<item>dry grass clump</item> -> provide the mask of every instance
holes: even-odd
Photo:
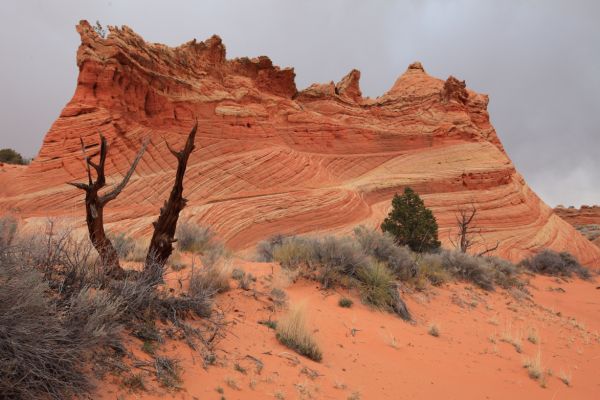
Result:
[[[428,282],[435,286],[439,286],[453,279],[451,275],[444,267],[442,256],[440,254],[430,253],[426,253],[421,255],[418,261],[418,269],[417,276],[413,279],[418,288],[424,288],[426,282]]]
[[[314,255],[312,251],[311,241],[308,239],[297,237],[290,237],[283,240],[283,242],[273,247],[272,252],[272,260],[280,263],[283,268],[291,269],[295,269],[301,266],[305,266],[314,260]]]
[[[177,360],[166,357],[160,356],[155,358],[154,366],[156,375],[160,383],[164,386],[170,388],[179,388],[182,381],[180,374],[180,368]]]
[[[254,275],[250,273],[246,273],[246,272],[239,269],[233,269],[232,274],[231,272],[231,277],[238,282],[238,287],[242,289],[247,291],[251,289],[253,284],[258,279]]]
[[[571,254],[567,252],[559,252],[561,253],[546,249],[535,255],[522,261],[520,265],[529,270],[536,273],[553,276],[571,277],[574,273],[582,279],[589,279],[591,276],[590,270],[581,265],[577,259]]]
[[[340,307],[345,308],[351,308],[353,304],[353,302],[351,299],[344,297],[343,297],[339,299],[338,304]]]
[[[565,372],[564,370],[560,370],[559,374],[559,378],[565,385],[570,386],[571,386],[572,382],[572,376],[571,372]]]
[[[134,391],[145,391],[146,387],[143,375],[140,373],[136,374],[132,374],[127,376],[123,379],[123,384],[131,390]]]
[[[530,343],[534,344],[538,344],[540,342],[540,338],[536,328],[530,328],[528,331],[527,335],[527,339]]]
[[[535,380],[539,380],[543,378],[543,369],[541,359],[541,351],[538,349],[537,355],[533,358],[525,358],[523,362],[523,366],[527,369],[529,377]]]
[[[73,334],[85,341],[85,347],[92,347],[96,345],[118,347],[120,346],[119,336],[122,326],[120,321],[123,313],[124,308],[123,299],[106,291],[101,291],[85,287],[68,299],[67,311],[65,323],[70,326]]]
[[[434,323],[431,323],[428,328],[428,334],[434,337],[439,337],[440,335],[440,331],[438,325]]]
[[[508,322],[503,332],[501,337],[501,341],[511,344],[519,354],[522,352],[522,333],[518,330],[513,335],[512,327],[512,323]]]
[[[206,292],[221,293],[228,291],[230,288],[230,280],[232,267],[230,262],[226,261],[207,267],[199,269],[197,268],[193,268],[190,278],[189,285],[189,293],[202,293]]]
[[[406,320],[410,320],[410,315],[404,304],[399,297],[397,287],[392,272],[382,263],[376,262],[358,270],[358,278],[361,295],[364,302],[377,308],[396,313]]]
[[[277,287],[273,287],[270,292],[270,296],[272,300],[276,306],[282,308],[287,304],[288,296],[284,289]]]
[[[292,236],[283,239],[282,243],[274,247],[272,251],[274,261],[279,262],[284,269],[301,270],[304,275],[320,282],[324,288],[330,288],[340,284],[347,284],[346,279],[355,275],[358,269],[369,261],[357,244],[348,238],[340,238],[329,236],[322,238],[309,238]]]
[[[227,255],[227,251],[223,242],[217,239],[216,234],[210,227],[195,224],[188,222],[178,223],[176,234],[178,250],[200,254],[200,258],[204,267],[212,267],[221,261],[221,259]]]
[[[297,305],[291,308],[289,312],[278,321],[276,329],[276,338],[285,346],[315,361],[322,361],[322,353],[311,332],[308,330],[306,322],[306,310],[304,305]]]

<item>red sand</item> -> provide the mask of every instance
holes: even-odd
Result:
[[[219,399],[218,387],[223,388],[225,399],[263,399],[267,398],[304,399],[345,399],[356,392],[364,399],[596,399],[600,390],[600,340],[599,331],[600,293],[597,283],[575,280],[566,282],[544,277],[535,277],[530,288],[535,304],[527,300],[517,301],[504,290],[488,293],[464,284],[457,284],[404,295],[416,321],[409,324],[390,314],[372,310],[361,303],[355,294],[344,291],[319,291],[315,282],[300,281],[287,288],[291,303],[306,302],[310,325],[323,352],[323,362],[317,363],[296,354],[278,343],[272,330],[256,322],[262,319],[277,319],[282,310],[272,314],[267,294],[271,285],[265,280],[273,268],[278,275],[278,267],[272,264],[237,261],[233,264],[258,276],[257,292],[234,289],[219,297],[218,303],[226,312],[230,323],[226,337],[218,346],[218,365],[203,369],[199,354],[180,342],[168,342],[158,351],[180,359],[183,370],[183,391],[168,391],[158,387],[151,373],[145,378],[149,392],[128,393],[127,389],[102,382],[98,390],[99,398],[112,399],[117,395],[127,398]],[[540,350],[543,368],[552,370],[545,379],[545,388],[529,377],[523,365],[524,357],[534,357]],[[508,330],[513,338],[521,335],[522,353],[518,353],[513,345],[502,341]],[[341,295],[352,297],[354,304],[350,309],[340,308],[337,303]],[[537,345],[527,341],[529,329],[535,329],[539,337]],[[569,388],[559,378],[562,370],[573,377]],[[439,327],[440,337],[428,335],[428,326],[433,323]],[[249,356],[260,359],[265,367],[259,372]],[[319,374],[312,378],[301,370],[306,367]],[[130,338],[131,347],[139,349],[142,342]],[[247,370],[246,375],[233,369],[236,363]]]

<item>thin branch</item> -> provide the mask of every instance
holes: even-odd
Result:
[[[84,183],[74,182],[67,182],[67,184],[73,186],[82,190],[87,191],[91,189],[91,186]]]
[[[100,197],[100,202],[104,205],[110,201],[114,200],[121,192],[127,184],[136,168],[144,153],[149,141],[147,137],[144,141],[141,148],[137,154],[135,158],[128,171],[121,182],[111,191]]]
[[[482,256],[489,253],[494,251],[498,249],[499,245],[499,243],[501,242],[497,241],[495,246],[488,248],[486,246],[486,250],[482,251],[483,252],[478,253],[478,256]]]
[[[85,160],[87,173],[88,177],[89,186],[91,186],[93,183],[90,169],[89,164],[90,161],[87,155],[86,155],[84,143],[82,137],[80,136],[81,149]]]
[[[168,149],[178,160],[181,158],[182,154],[182,152],[179,152],[173,149],[170,145],[168,141],[164,138],[162,139],[165,140],[166,145]]]

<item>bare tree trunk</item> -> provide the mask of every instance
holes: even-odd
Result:
[[[107,276],[115,278],[119,278],[123,276],[124,272],[120,265],[118,255],[111,241],[106,235],[103,224],[103,213],[105,205],[119,195],[128,182],[132,175],[147,146],[148,140],[145,141],[121,183],[112,190],[103,195],[99,194],[100,189],[104,187],[106,183],[105,172],[105,163],[108,150],[108,145],[104,136],[100,134],[100,157],[98,165],[91,160],[91,156],[85,155],[85,147],[81,138],[82,151],[85,157],[88,179],[88,183],[78,183],[70,182],[69,184],[85,191],[86,222],[90,239],[92,243],[98,252]],[[95,169],[97,176],[95,183],[92,178],[90,167]]]
[[[173,243],[177,240],[174,238],[179,214],[188,201],[183,196],[183,180],[190,154],[195,149],[194,142],[198,124],[196,122],[189,135],[183,149],[179,152],[175,151],[167,144],[170,152],[177,158],[178,164],[175,180],[170,196],[161,209],[157,221],[153,222],[154,232],[150,244],[146,259],[145,266],[146,271],[158,269],[162,270],[167,260],[173,252]]]
[[[117,252],[112,243],[106,235],[103,224],[103,218],[104,204],[101,204],[97,191],[86,191],[86,220],[89,236],[92,243],[98,252],[102,261],[106,274],[114,278],[120,278],[124,272],[120,266]]]
[[[460,251],[463,253],[467,253],[470,248],[483,242],[485,249],[477,254],[477,256],[483,256],[498,249],[500,241],[496,243],[493,247],[488,247],[485,242],[481,233],[481,229],[473,224],[473,221],[477,213],[477,209],[474,204],[471,204],[469,208],[459,208],[456,215],[456,219],[458,231],[456,237],[456,241],[450,238],[451,243]],[[475,238],[476,234],[480,239]]]
[[[465,253],[476,243],[472,237],[472,231],[471,224],[477,212],[476,206],[471,205],[470,209],[462,208],[458,210],[456,217],[458,231],[456,237],[456,241],[449,239],[457,249],[463,253]]]

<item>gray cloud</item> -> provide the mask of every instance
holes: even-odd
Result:
[[[105,24],[130,26],[147,40],[177,45],[193,38],[204,39],[216,32],[224,39],[229,57],[267,55],[278,65],[296,67],[298,88],[303,88],[314,82],[337,80],[353,68],[362,70],[361,86],[365,95],[375,97],[386,92],[411,61],[420,60],[430,74],[442,78],[452,75],[465,80],[470,88],[490,95],[489,109],[493,123],[511,158],[533,188],[549,204],[600,204],[600,135],[600,27],[600,2],[535,0],[521,1],[332,1],[142,1],[16,0],[1,2],[0,49],[2,60],[0,114],[0,147],[13,147],[29,156],[36,154],[46,131],[74,92],[77,74],[75,55],[79,40],[73,26],[81,19],[98,20]]]

